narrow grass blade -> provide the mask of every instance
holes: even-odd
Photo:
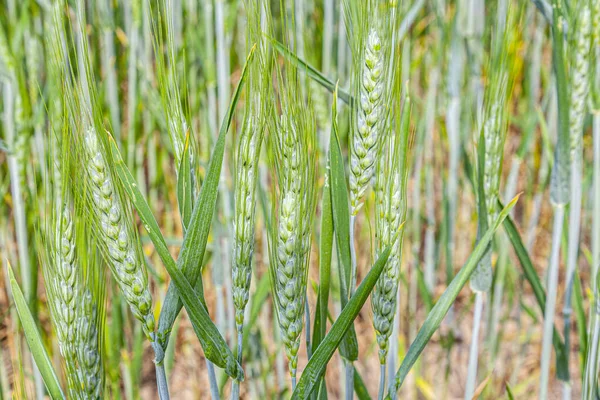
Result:
[[[334,96],[332,111],[332,126],[330,142],[330,166],[329,170],[331,186],[331,199],[334,228],[337,246],[340,257],[341,263],[339,270],[340,290],[341,304],[343,309],[347,302],[351,277],[350,230],[350,214],[347,188],[342,154],[338,136],[337,115],[337,96]],[[353,325],[346,335],[340,347],[340,351],[343,357],[352,361],[358,359],[358,345],[355,331]]]
[[[333,219],[331,201],[331,194],[328,181],[328,177],[326,177],[326,181],[323,192],[321,212],[321,227],[319,265],[319,284],[315,314],[314,328],[312,341],[315,348],[317,348],[322,340],[325,336],[328,310],[328,306],[330,287],[330,281],[333,239]]]
[[[506,388],[507,398],[510,400],[514,400],[515,398],[512,392],[512,390],[507,381],[506,384]]]
[[[518,200],[518,195],[503,209],[494,223],[481,238],[465,264],[454,278],[430,312],[409,349],[400,367],[397,372],[394,380],[390,385],[386,399],[391,399],[393,394],[398,392],[410,370],[433,335],[438,328],[449,309],[454,302],[459,293],[475,269],[479,261],[486,251],[492,239],[495,232],[507,216]]]
[[[11,265],[7,262],[9,278],[14,301],[23,329],[28,344],[32,355],[39,370],[49,395],[53,399],[66,399],[62,390],[57,376],[44,346],[37,327],[28,306],[24,296],[16,280]]]
[[[584,361],[586,357],[588,346],[588,340],[586,315],[584,305],[584,296],[579,271],[576,269],[574,280],[574,287],[573,293],[575,301],[574,304],[575,314],[577,322],[577,327],[579,339],[579,349],[582,371],[586,370],[585,369]]]
[[[433,302],[432,294],[427,286],[425,282],[424,276],[424,272],[422,270],[418,270],[418,283],[417,281],[419,293],[421,297],[427,311],[430,311],[433,306]]]
[[[361,376],[357,371],[355,367],[354,372],[354,389],[355,393],[359,400],[371,400],[371,398],[369,394],[366,386]]]
[[[390,253],[389,246],[379,257],[367,275],[363,280],[348,303],[332,326],[330,331],[316,350],[305,368],[293,394],[291,399],[306,399],[315,387],[324,371],[327,364],[342,340],[346,332],[350,327],[367,299],[384,268]]]
[[[292,51],[286,46],[275,39],[271,39],[271,42],[275,49],[300,70],[306,72],[309,76],[309,77],[329,91],[334,94],[334,98],[338,97],[347,104],[351,104],[354,100],[350,94],[338,88],[336,83],[335,83],[329,79],[319,71],[301,59]]]
[[[203,303],[203,295],[193,288],[173,259],[170,255],[167,246],[149,206],[130,172],[119,153],[116,143],[110,135],[109,142],[111,146],[111,153],[117,174],[127,195],[133,203],[157,251],[176,287],[188,312],[192,325],[201,344],[207,359],[225,370],[228,375],[237,378],[243,377],[242,369],[238,364],[225,341],[212,321]],[[166,340],[161,344],[166,347]]]
[[[518,258],[522,268],[524,276],[531,286],[538,304],[543,315],[545,311],[546,295],[540,280],[535,269],[518,231],[514,223],[510,217],[507,217],[503,223],[504,230],[509,238],[515,252]],[[568,364],[568,356],[565,350],[564,345],[561,340],[558,330],[554,327],[553,344],[556,354],[556,370],[558,379],[563,381],[568,379],[569,375]],[[503,209],[502,203],[498,200],[498,209]]]
[[[319,251],[319,283],[314,321],[314,327],[312,340],[314,348],[317,348],[325,336],[328,311],[328,306],[330,287],[331,267],[333,240],[333,219],[331,201],[331,193],[329,185],[329,178],[326,174],[323,192],[321,211],[321,231]],[[318,385],[321,391],[326,389],[326,384],[322,376]],[[312,395],[314,399],[319,395],[314,393]]]
[[[184,232],[187,231],[191,218],[193,206],[192,183],[190,152],[190,132],[188,131],[186,135],[186,139],[180,165],[178,170],[179,172],[177,183],[177,196]]]
[[[479,398],[487,386],[489,382],[492,375],[490,374],[479,384],[474,392],[472,397],[471,400],[475,400],[479,399]]]

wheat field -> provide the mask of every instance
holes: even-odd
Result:
[[[7,399],[375,399],[597,399],[600,357],[600,0],[0,0],[0,400]]]

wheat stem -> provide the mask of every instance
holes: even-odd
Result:
[[[219,400],[220,398],[219,390],[217,381],[216,376],[214,365],[212,362],[207,359],[206,360],[206,364],[208,373],[210,390],[211,395],[211,399],[215,400]]]
[[[354,397],[354,367],[351,361],[344,359],[345,381],[345,400],[352,400]]]
[[[476,295],[474,311],[473,324],[469,354],[468,368],[464,399],[467,400],[472,400],[475,389],[477,377],[478,355],[478,350],[479,336],[484,300],[484,292],[478,291]]]
[[[165,370],[164,363],[159,364],[155,364],[155,370],[157,382],[157,391],[159,395],[159,400],[169,400],[170,398],[168,387],[168,383]]]
[[[357,279],[357,263],[356,256],[355,239],[356,215],[351,214],[350,218],[349,237],[350,246],[351,264],[351,271],[349,293],[350,298],[355,291]],[[346,394],[346,399],[349,400],[353,398],[354,374],[354,370],[353,363],[349,360],[344,360],[345,366]]]
[[[15,223],[21,280],[25,297],[30,304],[31,309],[35,309],[31,303],[33,287],[32,289],[31,270],[29,256],[27,222],[25,215],[25,203],[23,198],[19,162],[20,156],[18,154],[24,150],[17,147],[18,135],[15,128],[14,106],[15,102],[14,95],[18,96],[14,91],[14,84],[10,81],[5,81],[3,93],[4,101],[4,130],[7,143],[13,147],[13,151],[8,153],[7,161],[10,178],[11,195],[13,200],[13,212]]]
[[[563,222],[565,210],[563,205],[554,205],[554,218],[552,238],[552,248],[550,261],[548,269],[548,280],[546,304],[544,315],[542,350],[541,355],[540,389],[539,394],[539,399],[546,399],[548,393],[549,373],[551,362],[553,324],[556,302],[556,294],[558,282],[558,277],[560,250],[560,244],[563,228]]]
[[[380,365],[380,376],[378,394],[378,400],[382,400],[385,392],[385,382],[386,368],[386,364],[384,363]]]
[[[243,328],[238,328],[237,341],[237,360],[240,365],[242,365],[243,345]],[[234,400],[240,399],[239,398],[240,383],[238,380],[234,380],[232,384],[232,390],[231,399]]]
[[[356,215],[351,215],[350,218],[349,241],[350,243],[351,267],[350,285],[349,292],[349,297],[351,297],[355,291],[357,280],[357,264],[355,242]]]
[[[307,356],[309,360],[312,356],[311,335],[310,312],[310,308],[308,302],[308,297],[306,294],[305,299],[305,337],[307,352]]]

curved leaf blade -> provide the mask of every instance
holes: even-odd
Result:
[[[338,268],[339,274],[341,305],[343,309],[348,301],[351,274],[350,231],[350,216],[348,195],[342,154],[338,136],[337,113],[337,96],[334,95],[332,107],[332,125],[330,143],[329,174],[331,185],[331,196],[332,212],[334,229],[338,252],[341,262],[340,268]],[[352,361],[358,359],[358,343],[353,324],[346,334],[344,340],[340,346],[340,352],[345,359]]]
[[[338,97],[347,104],[352,104],[354,100],[353,96],[343,90],[339,89],[337,84],[332,81],[311,65],[301,59],[286,46],[275,39],[270,39],[274,48],[300,70],[305,71],[309,76],[309,77],[329,91],[334,95],[334,99]]]
[[[467,261],[455,277],[430,312],[410,347],[395,376],[394,380],[389,387],[386,399],[392,399],[391,393],[395,393],[399,390],[410,370],[433,335],[440,325],[445,316],[461,290],[466,283],[477,266],[478,262],[485,253],[492,239],[495,232],[505,219],[518,200],[518,194],[502,211],[494,223],[485,233],[481,238]]]
[[[329,182],[329,175],[325,173],[325,183],[323,189],[321,212],[321,222],[319,254],[319,283],[312,341],[314,348],[317,348],[325,336],[328,312],[328,306],[330,290],[331,268],[333,241],[333,220],[331,200],[331,194]],[[326,385],[324,380],[321,376],[318,386],[321,392],[325,393],[326,389]],[[317,394],[313,393],[312,398],[319,398]]]
[[[359,400],[371,400],[371,398],[368,392],[368,390],[361,376],[355,368],[354,371],[354,391],[356,395]]]
[[[315,348],[319,346],[320,343],[326,334],[326,328],[330,287],[330,278],[332,254],[333,236],[333,219],[331,203],[331,195],[327,176],[326,175],[322,200],[321,231],[319,251],[319,284],[316,309],[315,312],[315,321],[312,341]]]
[[[28,344],[32,355],[39,370],[49,395],[53,399],[66,399],[60,385],[59,381],[43,343],[33,317],[30,311],[24,296],[16,280],[11,266],[7,262],[7,266],[12,293],[17,312]]]

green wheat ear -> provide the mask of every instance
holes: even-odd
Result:
[[[76,256],[76,252],[85,255],[84,247],[87,238],[81,240],[75,239],[75,231],[83,232],[75,228],[70,203],[61,203],[60,213],[56,218],[57,229],[56,246],[52,247],[48,244],[48,256],[43,256],[44,274],[53,324],[56,330],[60,350],[65,363],[70,396],[74,398],[101,398],[104,379],[103,363],[101,357],[101,344],[102,340],[99,330],[103,320],[103,304],[104,289],[103,280],[98,278],[99,265],[80,261],[84,257]]]
[[[571,84],[570,88],[569,127],[571,161],[582,151],[583,139],[583,125],[585,116],[588,97],[590,69],[590,45],[592,41],[592,33],[591,28],[592,18],[590,9],[586,3],[581,9],[577,23],[577,28],[575,32],[570,54],[570,66]]]
[[[257,44],[255,56],[256,61],[250,66],[248,83],[247,98],[242,129],[237,141],[236,152],[235,185],[234,238],[232,274],[232,291],[236,323],[239,335],[243,331],[244,313],[249,297],[254,240],[256,189],[258,175],[258,166],[266,124],[268,100],[272,67],[271,57],[266,47],[268,42],[261,32],[261,3],[256,0],[248,0],[246,6],[248,15],[247,44],[248,49]]]
[[[41,261],[52,321],[56,331],[61,354],[64,360],[70,398],[101,398],[104,379],[104,371],[101,357],[102,337],[99,333],[99,327],[103,325],[104,311],[104,282],[99,265],[91,260],[89,249],[95,246],[87,228],[85,215],[79,212],[77,197],[73,195],[74,191],[73,179],[74,173],[69,137],[72,133],[68,113],[64,113],[63,120],[57,124],[63,128],[62,135],[50,134],[50,152],[57,156],[50,161],[47,171],[44,188],[46,192],[44,211],[48,217],[39,230],[37,239],[41,254]]]
[[[381,254],[387,248],[391,246],[391,251],[384,270],[376,283],[372,296],[373,323],[379,348],[379,360],[381,365],[385,365],[387,361],[389,336],[392,334],[397,305],[397,292],[400,281],[400,272],[404,229],[402,228],[407,212],[407,193],[408,159],[410,128],[410,100],[408,96],[403,103],[401,115],[397,118],[395,126],[385,136],[378,165],[376,179],[375,225],[377,253]]]
[[[166,121],[168,135],[177,168],[181,165],[181,160],[184,150],[186,139],[186,134],[190,128],[181,103],[182,96],[177,74],[177,66],[173,21],[173,10],[169,7],[160,2],[155,10],[157,18],[152,21],[154,51],[156,62],[156,72],[160,94],[161,103]],[[195,143],[191,141],[192,149],[190,153],[192,157],[192,172],[194,172],[195,152]]]
[[[296,375],[300,335],[302,331],[311,241],[311,231],[314,217],[316,198],[316,168],[317,164],[316,131],[316,123],[311,103],[304,105],[295,67],[286,64],[285,78],[278,69],[279,99],[281,114],[269,119],[270,141],[270,151],[277,181],[278,191],[274,222],[269,233],[270,265],[271,282],[275,300],[277,315],[293,381]]]
[[[364,59],[359,78],[360,82],[359,97],[357,113],[356,127],[352,135],[350,169],[350,186],[352,213],[356,214],[361,206],[360,202],[364,195],[375,170],[376,158],[382,126],[384,121],[382,100],[384,87],[384,61],[381,40],[377,29],[373,28],[369,33],[365,45]]]
[[[369,0],[362,2],[353,2],[346,0],[344,4],[345,18],[353,59],[352,87],[355,100],[351,111],[349,187],[352,216],[356,215],[362,206],[362,201],[375,173],[383,135],[387,128],[389,109],[388,103],[392,96],[392,89],[397,78],[394,76],[396,60],[393,56],[395,43],[397,5],[375,0]]]
[[[75,394],[79,385],[78,379],[79,369],[77,359],[77,324],[78,302],[82,288],[82,280],[75,256],[75,247],[74,230],[71,212],[71,205],[60,200],[60,196],[53,195],[54,199],[49,208],[51,222],[40,233],[39,243],[46,243],[41,254],[41,262],[52,320],[56,332],[60,352],[65,364],[69,392]]]
[[[478,163],[479,173],[482,177],[476,181],[482,186],[478,191],[478,201],[482,203],[479,208],[480,218],[480,232],[485,231],[497,217],[497,211],[496,204],[498,199],[504,151],[504,146],[508,130],[508,123],[510,100],[514,80],[515,46],[516,41],[517,7],[511,7],[508,12],[506,27],[502,35],[492,40],[491,56],[489,62],[490,77],[484,93],[483,125],[479,134]],[[470,281],[471,288],[476,291],[485,292],[491,288],[493,275],[491,253],[491,248],[482,258]]]
[[[49,17],[51,34],[46,38],[50,56],[48,62],[51,66],[52,78],[57,97],[62,99],[51,106],[52,111],[49,117],[48,157],[43,176],[44,182],[43,188],[45,195],[40,210],[45,216],[37,233],[38,248],[42,249],[40,257],[52,321],[56,331],[60,351],[65,363],[69,396],[73,398],[101,398],[104,381],[104,370],[102,360],[102,335],[99,328],[104,325],[104,306],[105,290],[103,274],[96,257],[90,257],[90,250],[96,246],[89,224],[89,215],[83,211],[77,178],[78,161],[72,145],[76,130],[75,121],[72,111],[76,101],[72,96],[70,83],[72,77],[68,75],[63,50],[64,37],[64,4],[56,2]]]
[[[99,142],[96,131],[93,127],[89,127],[83,136],[87,177],[87,186],[90,193],[91,207],[95,215],[99,238],[103,243],[107,261],[120,288],[134,315],[142,324],[146,336],[152,340],[155,324],[154,316],[152,312],[152,298],[149,290],[146,270],[139,243],[135,236],[131,220],[125,212],[121,198],[114,185],[112,176],[107,163],[105,153]]]
[[[79,59],[83,60],[78,76],[67,76],[67,85],[66,96],[69,122],[73,125],[73,133],[69,138],[76,168],[75,182],[81,208],[85,210],[93,234],[101,250],[101,254],[109,267],[133,314],[142,324],[143,331],[150,341],[154,341],[155,321],[152,306],[152,298],[149,287],[145,262],[131,211],[119,186],[115,184],[115,171],[111,160],[103,112],[99,104],[87,41],[87,36],[80,34]],[[85,18],[82,7],[77,7],[78,26],[85,26]]]

